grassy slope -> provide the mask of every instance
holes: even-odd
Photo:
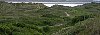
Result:
[[[98,34],[99,30],[99,16],[100,8],[100,4],[96,4],[94,3],[90,4],[86,4],[82,6],[73,7],[72,9],[72,7],[62,6],[55,5],[51,7],[46,7],[45,5],[41,4],[35,4],[27,3],[29,4],[24,3],[16,4],[9,4],[4,2],[0,2],[0,34],[3,35],[80,35],[84,34],[87,35],[91,35],[92,33],[95,35],[95,34],[98,35],[99,33]],[[66,15],[68,14],[71,16]],[[93,33],[95,32],[96,32],[98,33]],[[94,29],[95,28],[97,29]]]

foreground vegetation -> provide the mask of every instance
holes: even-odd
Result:
[[[51,7],[48,7],[42,4],[34,3],[35,4],[27,3],[15,3],[11,4],[13,3],[0,2],[0,35],[100,35],[100,23],[99,25],[100,21],[100,4],[98,3],[85,4],[81,6],[71,7],[59,5],[55,5]]]

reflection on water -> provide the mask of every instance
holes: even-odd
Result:
[[[59,5],[68,6],[72,7],[80,5],[84,5],[82,4],[57,4]],[[50,7],[54,5],[56,4],[43,4],[49,7]]]

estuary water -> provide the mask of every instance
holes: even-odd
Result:
[[[57,4],[58,5],[68,6],[72,7],[80,5],[84,5],[82,4]],[[49,7],[53,6],[54,5],[56,4],[45,4],[43,4]]]
[[[42,3],[47,6],[50,7],[56,4],[59,5],[68,6],[72,7],[85,4],[86,3],[92,3],[90,2],[30,2],[33,3]],[[15,3],[23,3],[21,2],[16,2],[8,1],[8,3],[12,3],[10,2]],[[31,3],[29,2],[22,2],[25,3]]]

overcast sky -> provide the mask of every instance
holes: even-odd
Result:
[[[93,0],[96,1],[100,1],[100,0]]]
[[[5,1],[34,1],[45,2],[59,2],[57,1],[62,2],[67,2],[65,1],[72,2],[90,2],[94,0],[2,0]],[[98,1],[99,1],[100,0],[98,0]]]

